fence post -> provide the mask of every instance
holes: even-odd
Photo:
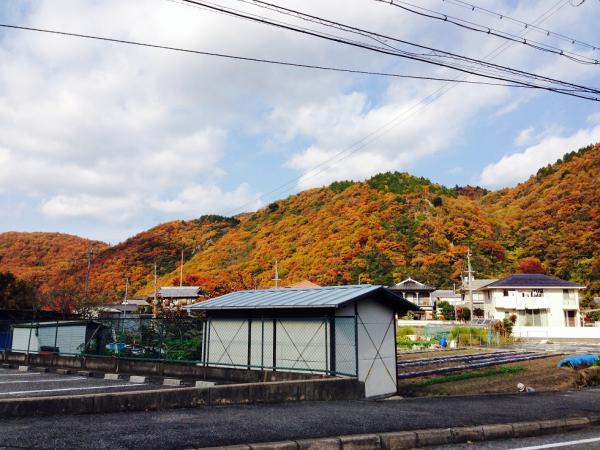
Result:
[[[328,327],[327,320],[325,320],[325,367],[325,371],[327,374],[331,374],[329,363],[329,359],[328,357],[331,350],[331,346],[328,345]]]
[[[159,328],[160,331],[159,336],[159,359],[165,360],[166,358],[166,352],[167,351],[163,352],[164,340],[164,321],[169,320],[165,318],[160,319],[156,318],[155,320],[158,320]]]
[[[252,352],[252,347],[251,343],[252,335],[252,319],[248,319],[248,348],[247,353],[248,351],[247,358],[247,365],[248,369],[250,369],[252,361],[251,362]]]
[[[264,348],[265,344],[264,337],[264,317],[261,317],[261,370],[265,369],[264,368]]]
[[[277,323],[277,319],[273,319],[273,352],[273,357],[272,366],[273,364],[272,370],[276,372],[276,366],[277,366],[276,362],[277,336],[277,331],[276,333],[277,328],[276,323]]]
[[[59,322],[57,319],[56,324],[55,330],[54,347],[53,345],[55,353],[57,354],[59,353],[57,349],[57,338],[58,332]]]
[[[329,339],[330,341],[330,364],[331,374],[335,374],[337,372],[336,363],[336,356],[335,352],[336,348],[335,329],[336,328],[335,317],[329,319],[330,333]],[[326,324],[325,323],[327,329],[327,322]]]
[[[29,334],[27,350],[27,356],[29,356],[30,350],[30,346],[32,330],[34,325],[32,321],[29,332]]]

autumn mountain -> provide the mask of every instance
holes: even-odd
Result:
[[[96,241],[92,241],[75,236],[61,233],[27,232],[6,232],[0,234],[0,272],[11,271],[16,277],[32,281],[36,284],[45,284],[57,278],[74,266],[80,266],[86,259],[86,255],[90,246],[98,251],[103,251],[109,248],[108,244]]]
[[[152,291],[152,265],[156,262],[161,286],[177,281],[180,250],[184,248],[184,274],[186,283],[199,283],[213,295],[234,289],[272,286],[274,260],[278,260],[280,277],[285,285],[305,279],[321,284],[342,284],[364,282],[387,284],[409,276],[440,287],[452,287],[452,283],[459,283],[467,249],[472,249],[474,269],[479,277],[499,276],[514,271],[520,261],[528,256],[538,258],[549,273],[584,283],[592,287],[585,295],[600,291],[600,149],[599,145],[570,153],[556,163],[540,169],[535,176],[513,188],[490,192],[474,187],[449,188],[403,173],[379,174],[363,182],[336,182],[327,187],[309,190],[275,202],[258,211],[233,218],[206,216],[196,220],[162,224],[113,247],[103,248],[98,242],[91,273],[91,288],[96,299],[117,299],[123,294],[125,278],[129,278],[132,291],[147,293]],[[23,278],[33,273],[38,260],[34,247],[7,246],[2,243],[10,239],[0,234],[0,270],[11,270]],[[81,283],[86,271],[85,260],[74,266],[59,265],[55,265],[61,276]],[[86,241],[77,253],[85,253]]]

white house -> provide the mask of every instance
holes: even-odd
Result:
[[[515,314],[517,318],[516,327],[580,327],[579,290],[586,288],[581,285],[554,277],[541,274],[515,274],[486,285],[479,290],[485,292],[484,301],[485,318],[501,320]]]
[[[381,286],[360,285],[308,288],[289,288],[239,291],[191,305],[189,311],[203,311],[208,319],[203,342],[203,363],[208,365],[239,367],[250,369],[312,372],[332,375],[356,377],[365,383],[366,396],[371,397],[392,394],[397,391],[395,325],[394,314],[419,308]]]

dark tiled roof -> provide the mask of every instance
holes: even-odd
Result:
[[[569,281],[560,279],[556,277],[540,274],[515,274],[499,280],[484,287],[483,289],[504,288],[542,288],[546,287],[567,288],[584,288],[586,287]]]
[[[425,284],[412,279],[413,278],[408,278],[390,287],[389,289],[393,290],[410,292],[411,291],[427,292],[431,292],[435,291],[435,288]]]

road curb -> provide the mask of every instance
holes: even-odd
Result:
[[[201,447],[205,450],[216,449],[232,450],[245,449],[275,450],[288,449],[292,450],[315,449],[342,450],[395,450],[408,449],[431,446],[520,437],[528,437],[559,432],[578,430],[590,426],[600,424],[600,414],[596,415],[582,416],[559,419],[475,426],[435,429],[415,430],[374,434],[351,435],[323,438],[307,439],[255,444],[240,444],[231,446],[209,447]]]

